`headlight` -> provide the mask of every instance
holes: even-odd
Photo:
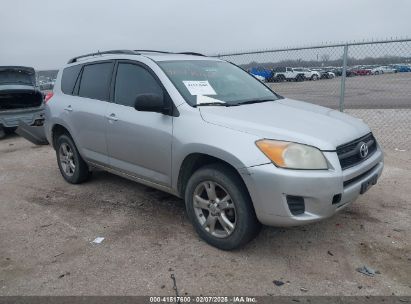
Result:
[[[314,147],[296,143],[263,139],[256,142],[257,147],[277,166],[279,167],[291,169],[328,169],[327,162],[322,152],[318,149]]]

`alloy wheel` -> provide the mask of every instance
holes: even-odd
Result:
[[[76,167],[74,156],[74,154],[71,147],[66,143],[62,143],[60,146],[59,151],[59,155],[61,167],[65,174],[70,177],[74,174]]]
[[[219,184],[213,181],[205,181],[196,186],[193,196],[193,205],[196,218],[203,228],[206,231],[214,237],[225,238],[229,236],[234,232],[236,225],[236,207],[228,192]]]

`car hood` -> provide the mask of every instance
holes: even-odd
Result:
[[[206,122],[248,133],[256,135],[259,138],[264,138],[296,142],[311,145],[323,150],[335,150],[337,146],[348,142],[365,135],[371,131],[367,125],[361,120],[350,116],[335,110],[303,102],[290,99],[281,99],[276,101],[230,107],[212,106],[208,106],[200,107],[201,116]]]

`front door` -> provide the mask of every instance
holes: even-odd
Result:
[[[171,186],[172,116],[151,112],[140,112],[134,109],[134,103],[137,95],[150,93],[166,96],[166,92],[152,72],[146,67],[137,63],[125,61],[118,63],[116,68],[114,90],[112,94],[113,101],[107,108],[107,144],[110,166],[125,173],[166,186]]]

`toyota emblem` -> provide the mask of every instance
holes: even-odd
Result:
[[[360,157],[363,158],[367,157],[368,153],[368,145],[366,143],[362,142],[361,142],[359,146],[360,146],[359,151]]]

